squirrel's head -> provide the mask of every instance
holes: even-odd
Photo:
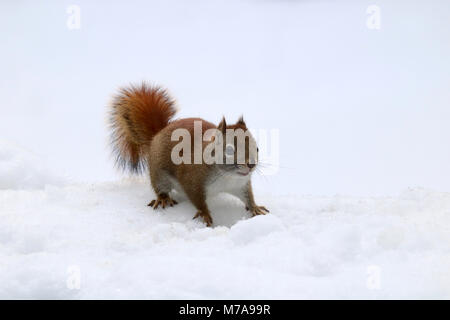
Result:
[[[227,125],[225,117],[223,117],[217,128],[219,133],[222,137],[223,153],[223,164],[219,165],[221,169],[228,173],[246,176],[252,173],[256,168],[258,161],[258,149],[254,138],[248,129],[242,115],[235,124]]]

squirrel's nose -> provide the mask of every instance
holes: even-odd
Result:
[[[248,163],[247,166],[251,169],[255,167],[255,164],[252,164]]]

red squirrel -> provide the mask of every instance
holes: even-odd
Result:
[[[196,208],[197,212],[193,218],[202,217],[207,226],[211,226],[213,222],[206,202],[207,198],[221,192],[232,194],[242,200],[246,208],[254,216],[270,212],[265,207],[256,205],[253,194],[251,182],[251,176],[257,165],[257,150],[253,157],[249,146],[256,143],[249,131],[242,117],[234,124],[228,125],[224,117],[217,126],[205,120],[198,118],[173,119],[176,113],[175,102],[166,91],[160,87],[143,84],[139,86],[132,86],[120,89],[119,93],[113,98],[110,114],[111,141],[118,165],[139,173],[149,168],[151,184],[157,197],[147,205],[155,209],[176,205],[177,203],[169,194],[173,190],[184,193]],[[199,164],[194,162],[175,164],[172,157],[174,148],[179,142],[173,140],[173,134],[176,129],[185,129],[193,137],[195,124],[201,124],[201,133],[205,134],[208,129],[214,129],[217,133],[209,140],[201,142],[201,151],[204,151],[208,144],[221,140],[225,142],[225,135],[231,130],[241,129],[246,132],[245,145],[245,156],[239,163],[237,153],[238,149],[236,137],[230,144],[223,143],[224,160],[209,164],[203,161]],[[217,140],[217,134],[223,134]],[[187,150],[194,152],[194,145],[191,150]]]

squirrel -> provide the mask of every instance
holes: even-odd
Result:
[[[139,85],[133,85],[120,89],[118,94],[113,97],[110,112],[111,143],[116,157],[116,164],[124,169],[128,168],[131,172],[140,173],[148,169],[150,176],[150,183],[157,197],[147,205],[155,209],[176,205],[177,201],[169,195],[172,190],[184,193],[197,210],[194,218],[202,217],[207,226],[211,226],[213,222],[206,202],[207,198],[222,192],[231,194],[239,198],[245,205],[246,210],[251,212],[252,216],[265,214],[270,211],[264,207],[256,205],[251,184],[251,176],[256,168],[258,151],[256,147],[256,155],[250,151],[250,144],[257,145],[249,131],[242,116],[235,124],[228,125],[224,116],[217,126],[212,123],[200,118],[192,118],[174,119],[176,112],[175,101],[164,88],[143,83]],[[242,129],[245,133],[245,158],[243,163],[239,162],[237,140],[235,137],[231,144],[223,145],[223,157],[225,161],[218,161],[211,164],[204,161],[200,163],[192,162],[175,164],[172,158],[172,153],[178,141],[174,141],[172,136],[175,130],[183,129],[195,136],[195,123],[201,124],[201,133],[205,134],[209,129],[214,129],[216,133],[211,136],[209,141],[201,141],[201,151],[203,152],[209,143],[222,141],[229,130]],[[217,159],[221,159],[220,148]],[[194,147],[186,151],[194,151],[195,145],[194,140]],[[182,155],[184,149],[178,154]]]

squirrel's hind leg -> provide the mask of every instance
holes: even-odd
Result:
[[[152,200],[148,205],[149,207],[150,205],[153,209],[157,209],[159,206],[160,204],[163,209],[169,206],[173,207],[171,206],[178,204],[178,202],[170,197],[168,194],[164,193],[161,193],[157,195],[157,199]]]
[[[173,187],[167,174],[162,173],[161,170],[154,170],[158,172],[151,173],[153,172],[150,169],[150,176],[151,184],[158,198],[153,200],[147,205],[152,207],[153,209],[157,209],[160,205],[164,210],[164,208],[178,204],[175,200],[170,197],[169,194]]]

